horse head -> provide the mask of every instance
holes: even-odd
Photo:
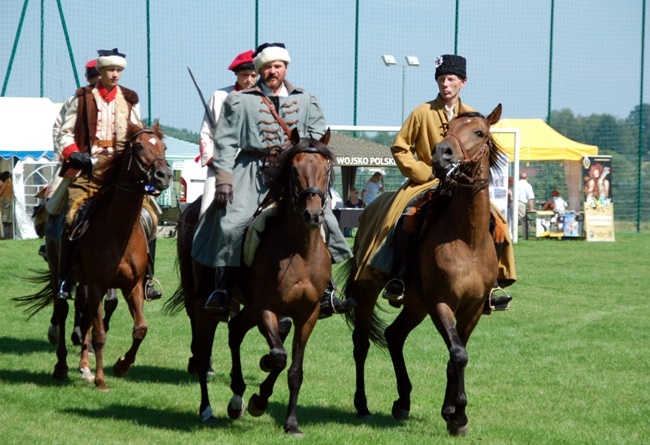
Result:
[[[488,161],[490,167],[496,164],[499,158],[500,148],[493,139],[489,128],[499,120],[502,110],[501,103],[486,117],[476,112],[462,113],[449,123],[446,134],[442,141],[435,145],[432,155],[432,165],[435,175],[442,179],[461,180],[461,183],[467,183],[474,184],[478,180],[481,186],[487,186],[488,178],[480,177],[485,167],[484,159]]]
[[[330,129],[318,140],[311,137],[300,138],[298,130],[294,129],[291,135],[292,146],[283,151],[277,160],[277,168],[270,185],[268,200],[278,202],[284,194],[289,198],[295,210],[301,214],[306,225],[310,228],[320,227],[324,220],[325,209],[328,204],[327,193],[332,181],[333,172],[331,165],[333,158],[333,153],[327,146],[330,136]]]
[[[159,128],[159,124],[157,121],[152,128],[141,128],[135,125],[129,125],[127,133],[128,138],[128,142],[125,148],[128,152],[129,160],[127,168],[127,172],[134,181],[143,183],[149,193],[157,194],[169,187],[172,177],[172,173],[166,161],[165,157],[166,145],[162,140],[164,136]]]

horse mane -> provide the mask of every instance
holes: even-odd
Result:
[[[492,174],[494,168],[503,166],[506,162],[505,151],[498,142],[493,137],[492,133],[490,131],[488,140],[489,154],[489,164]],[[485,116],[478,112],[464,112],[458,115],[456,119],[463,117],[478,117],[486,120]]]
[[[291,161],[294,156],[302,152],[316,152],[326,158],[331,164],[334,160],[334,153],[327,145],[316,139],[311,136],[307,138],[301,138],[298,143],[282,151],[276,160],[270,172],[271,179],[269,185],[269,190],[261,206],[279,202],[288,191],[288,179],[290,176]]]

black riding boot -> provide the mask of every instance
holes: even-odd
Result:
[[[59,299],[71,299],[75,283],[72,277],[72,264],[73,258],[76,248],[76,242],[69,239],[67,231],[62,234],[60,243],[59,252],[58,279],[59,277],[58,296]]]
[[[149,301],[152,300],[156,300],[161,298],[163,294],[159,290],[155,288],[153,281],[154,271],[154,266],[156,243],[156,238],[148,241],[148,256],[147,269],[145,277],[145,300]]]
[[[322,297],[321,296],[320,306],[319,319],[326,318],[336,313],[345,313],[357,305],[355,300],[351,298],[350,299],[342,300],[338,298],[334,295],[335,289],[334,283],[331,279],[330,281]]]
[[[204,307],[206,311],[221,316],[227,316],[230,309],[229,304],[232,296],[231,289],[234,278],[234,267],[220,267],[217,271],[218,281],[216,289],[211,293],[206,302]]]
[[[395,231],[395,244],[393,264],[394,277],[386,285],[382,297],[388,300],[390,305],[394,307],[400,307],[402,303],[405,291],[405,285],[404,281],[409,263],[409,259],[412,248],[412,235],[407,232],[402,226],[403,222],[400,221]]]

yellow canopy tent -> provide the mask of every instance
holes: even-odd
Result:
[[[560,161],[564,162],[567,181],[569,208],[579,211],[582,207],[581,190],[581,161],[583,156],[594,156],[598,154],[598,147],[574,141],[557,132],[541,119],[502,119],[492,127],[494,137],[508,155],[509,161],[515,162],[513,176],[518,177],[519,173],[519,167],[518,162],[525,161]],[[518,130],[519,150],[518,156],[515,156],[515,135],[507,130]],[[517,237],[516,232],[512,237],[516,243]],[[516,186],[513,195],[517,199]],[[506,131],[500,134],[498,130]],[[515,224],[513,219],[510,224]]]
[[[502,119],[491,128],[512,129],[519,129],[520,133],[519,156],[519,161],[581,161],[584,155],[593,156],[598,155],[598,146],[583,144],[572,140],[559,133],[540,119]],[[507,133],[496,133],[494,137],[506,151],[511,162],[514,160],[514,137]]]

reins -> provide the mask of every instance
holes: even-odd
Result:
[[[478,178],[475,176],[483,173],[483,167],[480,162],[483,157],[489,155],[490,140],[486,141],[476,153],[473,157],[470,157],[468,152],[463,143],[455,134],[449,133],[447,136],[453,137],[459,145],[464,157],[464,159],[454,164],[447,172],[443,181],[443,186],[442,193],[447,194],[451,194],[451,190],[456,186],[470,188],[477,188],[482,189],[489,187],[489,178],[480,177]],[[470,175],[465,173],[465,166],[469,166],[468,170],[474,168]]]

